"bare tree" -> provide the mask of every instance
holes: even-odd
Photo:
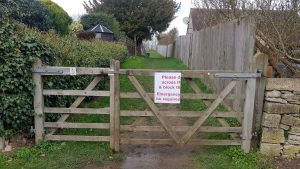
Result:
[[[178,36],[178,29],[176,28],[174,28],[169,31],[170,32],[160,34],[158,37],[158,43],[161,44],[166,45],[171,44],[176,41],[176,39]]]
[[[300,31],[299,4],[299,0],[195,0],[194,5],[200,9],[198,10],[208,9],[216,11],[221,15],[216,18],[218,19],[210,22],[216,24],[225,21],[231,20],[243,16],[249,15],[254,16],[257,22],[256,45],[259,50],[270,55],[270,62],[280,76],[284,77],[285,75],[281,67],[277,66],[279,62],[285,65],[288,69],[292,71],[294,75],[300,74],[300,67],[296,65],[300,63]]]

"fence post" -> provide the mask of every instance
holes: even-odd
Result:
[[[37,73],[33,73],[33,79],[35,87],[34,92],[34,108],[35,114],[34,118],[35,132],[35,143],[37,144],[43,139],[44,135],[44,104],[43,89],[43,85],[42,78],[41,74]],[[42,63],[40,59],[37,59],[33,65],[33,68],[40,67],[42,66]]]
[[[111,60],[110,64],[110,68],[115,72],[112,74],[110,74],[110,148],[116,150],[114,151],[119,151],[120,149],[120,83],[119,78],[120,62],[115,60]]]
[[[244,107],[244,114],[242,139],[242,148],[244,152],[249,153],[253,144],[251,144],[253,134],[255,136],[253,132],[258,130],[260,127],[261,118],[263,109],[264,91],[265,89],[266,79],[263,77],[259,79],[254,78],[252,79],[248,79],[246,85],[245,90],[246,88],[246,97]],[[266,74],[268,63],[268,56],[264,54],[260,53],[257,53],[254,57],[250,68],[251,72],[255,72],[260,71],[264,77],[265,72]]]
[[[255,62],[253,62],[251,70],[254,72],[256,72],[258,71],[262,73],[262,77],[257,79],[256,92],[255,98],[254,117],[254,121],[253,128],[256,133],[260,130],[262,117],[263,110],[264,96],[265,88],[267,79],[266,77],[268,66],[268,55],[262,53],[258,53],[254,56],[253,61]]]
[[[242,134],[242,149],[245,151],[243,152],[249,153],[251,148],[252,131],[253,127],[254,109],[255,96],[256,84],[256,78],[251,78],[253,79],[248,79],[246,85],[245,90],[246,88],[246,97],[244,107],[244,116]]]

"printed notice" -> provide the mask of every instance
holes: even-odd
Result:
[[[155,93],[154,102],[156,103],[160,103],[179,104],[180,102],[180,97],[181,77],[181,73],[169,73],[165,72],[167,73],[155,73]]]

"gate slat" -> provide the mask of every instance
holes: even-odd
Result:
[[[109,124],[107,123],[75,123],[59,122],[45,122],[44,125],[44,127],[49,128],[70,128],[75,129],[73,128],[86,129],[109,129]]]
[[[180,97],[182,98],[180,99],[196,99],[209,100],[213,100],[218,98],[218,95],[216,94],[206,94],[202,93],[197,94],[189,93],[181,93]],[[120,92],[120,97],[123,98],[138,98],[142,98],[139,94],[139,93],[135,92],[131,92],[123,93],[125,92],[121,93]],[[230,94],[232,95],[228,95],[227,98],[228,100],[232,100],[237,98],[242,99],[246,98],[245,97],[244,95],[236,95]],[[146,93],[152,98],[154,98],[154,94],[152,93]]]
[[[125,125],[121,125],[121,130],[124,131],[141,132],[163,132],[165,131],[163,127],[159,126],[139,126]],[[241,133],[242,131],[242,127],[213,127],[203,126],[198,129],[197,132],[216,132],[233,133]],[[178,132],[186,132],[189,128],[191,126],[173,126],[175,131]]]
[[[203,139],[192,139],[186,144],[193,145],[241,145],[241,140],[221,140]],[[175,144],[174,140],[170,139],[134,139],[122,138],[121,140],[121,144],[156,144],[160,145],[171,144]]]
[[[203,113],[205,112],[197,111],[160,111],[160,112],[163,116],[174,117],[199,117],[203,116]],[[126,110],[128,111],[121,111],[121,116],[136,116],[149,117],[154,116],[152,112],[153,111],[132,111]],[[239,112],[213,112],[213,114],[209,117],[243,117],[243,113]]]
[[[108,142],[110,141],[110,137],[108,136],[87,136],[71,135],[46,135],[45,138],[46,140],[57,141],[79,141],[96,142]]]
[[[105,96],[110,96],[110,95],[109,91],[100,91],[92,90],[94,91],[80,90],[43,90],[43,95],[47,95],[51,96],[49,95],[64,96],[98,96],[96,97]]]
[[[95,109],[91,108],[66,108],[50,107],[45,107],[44,109],[44,113],[48,113],[63,114],[101,114],[105,115],[109,114],[109,108],[99,108]]]

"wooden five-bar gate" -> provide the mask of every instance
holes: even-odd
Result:
[[[52,67],[42,66],[42,62],[38,60],[34,65],[33,70],[33,77],[35,85],[34,105],[35,113],[35,137],[37,144],[41,139],[61,141],[89,141],[110,142],[110,147],[118,152],[120,148],[120,144],[186,144],[209,145],[240,145],[245,152],[249,152],[252,135],[254,107],[256,83],[261,74],[254,70],[250,72],[218,71],[194,70],[162,70],[120,69],[120,62],[112,60],[110,68],[90,68],[78,67],[74,68],[66,67]],[[203,100],[209,106],[204,112],[195,111],[164,111],[160,110],[153,100],[154,94],[146,92],[141,84],[136,78],[136,76],[154,76],[155,72],[180,72],[195,92],[193,93],[181,93],[181,99],[194,99]],[[83,90],[71,90],[43,89],[43,85],[42,76],[57,76],[82,75],[91,75],[95,76],[92,82]],[[203,94],[192,78],[230,79],[230,81],[220,94]],[[57,134],[56,129],[66,129],[69,128],[98,129],[110,130],[110,136],[93,136],[61,135]],[[120,116],[150,117],[152,116],[157,118],[162,126],[152,126],[120,125]],[[77,115],[84,114],[110,115],[110,123],[75,123],[67,122],[67,118],[71,115]],[[65,108],[53,107],[44,107],[44,96],[52,96],[77,96],[77,98],[70,107]],[[143,99],[147,104],[150,110],[144,111],[136,111],[120,110],[120,98],[138,98]],[[119,131],[158,132],[168,132],[169,139],[128,138],[122,137]],[[110,97],[110,106],[106,108],[77,108],[87,96],[102,97]],[[200,132],[221,132],[230,133],[232,138],[228,140],[199,139],[191,137]],[[196,122],[190,126],[172,126],[167,117],[180,117],[197,118]],[[127,93],[120,92],[120,75],[127,76],[135,88],[137,92]],[[225,97],[227,100],[238,99],[245,99],[243,112],[235,112],[224,101]],[[110,78],[110,91],[101,91],[93,90],[103,77],[108,75]],[[245,94],[232,95],[232,91],[238,82],[245,82]],[[204,122],[210,117],[217,118],[222,127],[203,126]],[[63,114],[57,122],[45,122],[45,114]],[[241,127],[231,127],[224,118],[229,117],[235,118],[242,124]],[[216,112],[215,110],[220,104],[225,105],[229,112]],[[179,132],[184,133],[179,136]]]

